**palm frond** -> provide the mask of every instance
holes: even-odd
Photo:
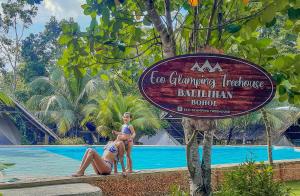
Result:
[[[8,106],[13,106],[13,102],[10,97],[5,94],[5,93],[0,91],[0,103],[3,104],[4,104]]]
[[[45,96],[43,95],[34,95],[32,96],[31,96],[29,100],[26,103],[27,108],[32,111],[37,110],[41,109],[40,108],[40,104],[42,100]]]
[[[101,134],[105,134],[109,133],[112,129],[119,129],[123,123],[122,116],[124,112],[130,112],[133,117],[131,122],[135,128],[143,133],[143,130],[148,132],[149,129],[156,129],[160,128],[161,123],[159,119],[155,114],[148,106],[147,104],[138,97],[130,95],[124,96],[121,94],[114,94],[112,91],[108,93],[104,99],[102,98],[99,99],[99,106],[97,109],[96,115],[93,122],[97,125],[98,129]]]
[[[38,77],[32,81],[29,85],[35,93],[36,92],[40,92],[42,94],[48,95],[54,92],[55,91],[55,87],[53,83],[50,81],[48,77],[40,76],[42,77]]]

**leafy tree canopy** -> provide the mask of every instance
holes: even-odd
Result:
[[[140,70],[165,57],[166,51],[162,50],[162,45],[166,39],[174,39],[176,54],[184,54],[190,51],[199,51],[203,47],[208,46],[223,49],[225,53],[247,59],[262,66],[272,74],[277,84],[278,95],[281,101],[287,100],[294,104],[300,104],[300,94],[299,59],[300,37],[299,33],[300,25],[300,2],[295,0],[284,1],[280,0],[234,1],[219,1],[215,0],[203,1],[196,7],[191,7],[186,0],[170,1],[157,1],[147,0],[139,1],[131,0],[121,1],[99,0],[88,0],[82,6],[84,14],[91,17],[91,24],[83,33],[76,23],[62,25],[63,34],[59,37],[59,43],[66,47],[58,63],[62,66],[67,73],[75,72],[77,76],[84,75],[88,69],[94,74],[103,69],[117,71],[127,63],[135,63]],[[289,50],[283,52],[280,47],[284,45],[284,41],[289,42]],[[267,30],[273,33],[266,34]],[[277,34],[281,35],[279,39]]]
[[[51,17],[49,22],[45,24],[45,29],[43,32],[36,34],[31,34],[22,41],[22,48],[21,53],[24,64],[20,71],[20,75],[23,77],[26,82],[31,82],[35,77],[40,76],[48,76],[49,70],[53,69],[53,65],[57,60],[60,54],[62,49],[57,42],[57,38],[58,38],[61,32],[60,23],[54,18],[56,17]]]

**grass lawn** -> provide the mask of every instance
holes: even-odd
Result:
[[[291,188],[291,195],[294,196],[300,196],[300,181],[289,181],[291,182],[286,182],[286,185]]]

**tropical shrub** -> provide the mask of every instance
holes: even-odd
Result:
[[[35,94],[28,100],[27,104],[28,108],[35,112],[36,114],[44,123],[48,124],[55,123],[59,134],[64,135],[73,130],[74,134],[69,135],[77,135],[78,131],[82,129],[80,122],[84,119],[83,109],[88,99],[88,92],[94,92],[99,80],[96,78],[92,78],[87,75],[81,78],[70,77],[72,76],[66,77],[60,69],[55,69],[49,77],[39,77],[34,80],[30,83],[32,90]]]
[[[225,173],[224,181],[220,189],[215,195],[218,196],[251,196],[249,195],[258,196],[282,196],[289,195],[290,190],[283,184],[274,180],[273,179],[273,170],[271,166],[263,163],[259,164],[255,164],[254,161],[247,161],[235,169],[237,170]]]
[[[170,196],[189,196],[188,192],[186,192],[182,190],[181,191],[181,187],[177,185],[171,185],[170,190]]]
[[[77,137],[64,137],[66,138],[61,138],[54,143],[54,144],[59,145],[80,145],[85,144],[85,140],[84,142],[83,138]]]
[[[86,115],[86,119],[82,122],[84,123],[89,121],[94,123],[97,127],[97,131],[103,136],[112,136],[111,131],[114,130],[120,130],[123,123],[122,117],[125,112],[130,112],[132,117],[131,119],[131,123],[136,130],[137,134],[142,135],[137,132],[144,133],[148,135],[154,132],[155,134],[155,130],[160,128],[160,121],[153,110],[149,106],[144,100],[140,99],[140,97],[132,95],[123,95],[120,91],[118,92],[109,91],[104,93],[97,98],[96,99],[96,103],[86,105],[84,110]]]

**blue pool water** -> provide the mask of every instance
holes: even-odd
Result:
[[[15,165],[5,170],[5,175],[10,176],[16,176],[20,177],[25,176],[60,176],[71,175],[78,168],[81,159],[88,146],[52,146],[34,147],[0,147],[0,162],[8,162],[15,163]],[[171,168],[186,167],[185,146],[134,146],[132,153],[133,165],[135,170]],[[241,163],[249,159],[257,161],[267,161],[267,146],[213,146],[212,151],[212,165],[221,164]],[[300,151],[296,149],[287,147],[274,147],[273,152],[274,160],[283,160],[300,159]],[[101,155],[103,152],[103,146],[93,146]],[[93,173],[91,168],[89,168],[86,174],[91,174]],[[199,149],[200,154],[203,152],[201,146]]]

